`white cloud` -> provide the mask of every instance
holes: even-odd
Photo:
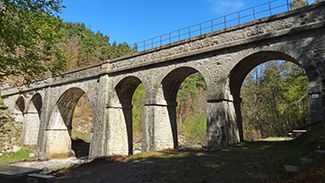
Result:
[[[211,5],[211,10],[212,10],[214,14],[220,15],[224,15],[230,13],[232,13],[238,11],[242,9],[244,9],[245,5],[246,4],[242,1],[244,0],[208,0]]]

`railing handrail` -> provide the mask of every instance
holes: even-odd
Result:
[[[279,13],[287,12],[291,10],[291,0],[272,0],[267,2],[259,4],[255,6],[231,13],[218,17],[199,23],[188,26],[180,29],[149,38],[139,42],[133,43],[130,47],[138,51],[144,51],[158,47],[164,46],[179,41],[193,38],[193,37],[202,35],[230,27],[239,25],[262,18],[270,16],[275,14],[271,10],[277,10],[281,8],[285,9]],[[258,17],[258,15],[266,12],[267,16]],[[264,6],[267,6],[267,8],[259,11],[257,9]],[[252,17],[249,21],[244,21],[243,19],[248,17]],[[273,5],[277,2],[283,3],[274,7]],[[241,16],[244,12],[248,12],[248,11],[252,14],[246,14]],[[305,1],[309,6],[309,1],[307,0]],[[215,22],[218,20],[223,20],[220,22]],[[230,24],[235,21],[237,22],[234,24]],[[205,24],[209,24],[209,26],[204,26]],[[220,26],[222,28],[214,28]],[[195,27],[199,27],[198,29],[194,29]],[[207,31],[203,30],[210,29]]]

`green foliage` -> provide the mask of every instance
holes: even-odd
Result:
[[[3,80],[7,77],[12,75],[24,77],[27,82],[49,71],[55,73],[64,68],[65,63],[64,56],[61,49],[56,46],[60,39],[61,35],[60,29],[62,22],[60,18],[54,16],[62,9],[61,0],[47,0],[43,1],[21,0],[5,0],[0,2],[0,61],[0,80]]]
[[[204,144],[206,139],[206,120],[207,120],[205,115],[200,115],[202,116],[197,116],[191,117],[193,116],[187,116],[182,124],[180,128],[181,129],[180,132],[185,138],[187,142],[188,143],[192,145],[198,144],[199,143]]]
[[[186,117],[186,115],[191,115],[196,113],[200,114],[205,112],[205,108],[203,102],[202,104],[202,100],[204,100],[205,91],[207,87],[203,77],[201,74],[197,73],[198,74],[193,74],[187,77],[182,83],[177,94],[177,114],[179,121],[183,121]]]
[[[291,9],[296,9],[302,7],[309,5],[308,4],[307,0],[294,0],[292,1],[291,1],[290,5]]]
[[[195,145],[199,143],[204,144],[206,139],[206,92],[207,87],[204,79],[202,75],[198,73],[189,76],[183,81],[179,89],[177,96],[177,104],[178,104],[176,109],[177,113],[177,123],[179,134],[183,137],[185,142],[191,145]]]
[[[29,161],[35,160],[35,158],[31,158],[29,157],[30,153],[34,152],[36,148],[33,146],[23,146],[21,150],[17,152],[14,152],[3,155],[5,156],[0,157],[0,164],[5,164],[17,162],[24,161],[28,160]]]
[[[85,131],[80,131],[73,129],[71,131],[71,137],[73,140],[77,140],[80,139],[85,141],[86,142],[90,143],[91,141],[91,132]]]
[[[243,99],[242,112],[246,136],[247,139],[255,139],[270,136],[280,136],[287,135],[288,132],[293,129],[303,125],[309,120],[309,99],[307,94],[308,80],[304,73],[303,69],[292,63],[288,62],[278,62],[269,62],[258,67],[251,72],[246,79],[242,87],[241,96]]]
[[[134,94],[132,99],[133,111],[133,131],[134,135],[136,138],[136,140],[141,139],[143,134],[144,120],[144,107],[146,95],[146,92],[143,84],[140,84],[136,90]]]
[[[57,16],[62,8],[62,0],[46,0],[42,1],[22,0],[5,0],[0,2],[0,73],[0,81],[8,79],[8,77],[17,76],[23,77],[28,82],[50,72],[53,74],[58,74],[68,69],[74,69],[95,64],[106,60],[115,58],[130,54],[137,52],[130,48],[128,44],[124,43],[119,44],[113,43],[109,43],[109,37],[99,32],[95,33],[93,32],[83,24],[79,23],[63,23],[61,19]]]
[[[177,123],[178,129],[180,135],[185,138],[186,143],[193,145],[200,143],[205,144],[206,131],[205,102],[205,91],[207,87],[205,83],[204,78],[199,74],[193,74],[186,78],[181,85],[178,92],[177,101],[178,104],[177,109]],[[132,100],[133,110],[133,130],[135,141],[139,141],[142,137],[143,133],[144,117],[144,107],[146,96],[146,92],[143,84],[140,84],[136,90],[133,96]]]
[[[2,149],[4,144],[6,144],[15,145],[20,143],[20,129],[19,125],[21,125],[16,123],[15,122],[9,115],[9,111],[8,113],[7,108],[4,103],[2,97],[0,97],[0,140],[1,138],[0,145],[0,152]]]

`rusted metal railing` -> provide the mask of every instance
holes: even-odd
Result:
[[[140,52],[143,51],[166,45],[179,41],[190,39],[193,37],[205,34],[219,30],[242,24],[262,18],[281,13],[286,12],[291,10],[291,0],[273,0],[268,2],[226,15],[193,25],[164,34],[154,37],[132,44],[130,47]],[[308,5],[310,1],[306,1]]]

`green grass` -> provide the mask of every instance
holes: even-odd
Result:
[[[185,136],[187,142],[193,145],[200,143],[203,145],[206,139],[206,117],[203,115],[192,118],[191,116],[187,117],[182,125],[181,124],[180,134]]]
[[[85,141],[86,142],[90,142],[91,140],[91,133],[89,132],[83,132],[72,129],[71,134],[71,138],[74,139],[81,139]]]
[[[291,137],[266,137],[268,138],[260,139],[260,141],[284,141],[293,140],[293,138]]]
[[[16,162],[25,161],[32,161],[37,159],[35,158],[31,158],[29,157],[30,153],[34,152],[36,148],[34,147],[36,146],[23,146],[21,150],[17,152],[14,152],[6,154],[1,157],[0,158],[0,164],[7,164]]]

